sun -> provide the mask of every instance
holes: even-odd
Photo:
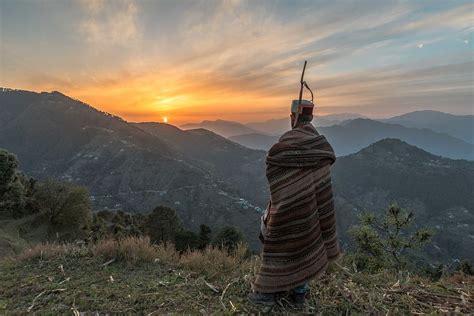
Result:
[[[168,123],[168,119],[165,115],[165,117],[163,117],[163,121],[164,123]]]

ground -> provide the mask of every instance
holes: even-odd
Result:
[[[277,313],[295,313],[300,312],[324,314],[356,313],[354,314],[380,313],[384,314],[474,312],[474,278],[462,275],[457,275],[434,282],[422,277],[413,276],[406,272],[398,274],[386,271],[376,274],[367,274],[356,271],[339,263],[334,263],[323,277],[312,282],[307,304],[303,310],[295,310],[282,294],[274,309],[265,309],[249,303],[246,298],[250,290],[250,283],[258,266],[258,257],[245,255],[243,251],[232,257],[218,250],[208,250],[203,253],[191,253],[180,256],[170,249],[161,248],[150,253],[144,248],[133,254],[138,247],[133,245],[122,253],[114,249],[115,243],[92,249],[85,246],[45,246],[34,249],[19,256],[3,259],[0,263],[0,312],[24,313],[28,312],[57,314],[90,312],[109,313],[127,312],[145,314],[180,313],[215,313],[222,314],[272,312]]]

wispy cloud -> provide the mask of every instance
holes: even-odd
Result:
[[[81,0],[80,2],[85,12],[85,18],[80,24],[80,31],[85,37],[87,41],[102,45],[115,44],[125,44],[135,39],[140,35],[137,26],[137,22],[139,10],[137,5],[134,1],[128,0]]]
[[[366,114],[397,114],[410,109],[451,107],[445,111],[468,112],[473,104],[468,98],[472,89],[472,21],[473,3],[466,1],[449,2],[335,1],[330,3],[315,1],[184,1],[78,0],[78,14],[52,6],[43,11],[52,16],[69,13],[71,20],[64,24],[64,37],[74,39],[68,57],[57,63],[54,71],[42,66],[46,58],[57,58],[63,50],[64,40],[52,40],[50,50],[32,58],[28,65],[6,66],[8,73],[3,82],[40,89],[61,90],[131,120],[158,119],[167,114],[172,122],[210,118],[253,120],[285,115],[290,100],[296,97],[299,88],[298,81],[303,60],[309,60],[307,80],[315,90],[320,110],[327,112],[351,111]],[[21,59],[13,56],[32,55],[25,48],[12,45],[4,56]],[[6,30],[4,38],[18,36],[12,21],[11,34]],[[76,28],[72,31],[67,28],[68,24]]]

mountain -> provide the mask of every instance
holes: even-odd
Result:
[[[474,145],[446,134],[436,132],[426,129],[409,128],[396,124],[390,124],[368,119],[354,119],[342,123],[338,125],[317,128],[320,133],[326,136],[334,148],[338,156],[341,156],[353,153],[375,142],[385,138],[397,138],[419,147],[431,153],[455,159],[474,159]],[[234,141],[250,148],[267,150],[277,141],[278,137],[274,137],[257,134],[248,134],[231,137],[230,139]]]
[[[289,117],[285,118],[279,119],[273,119],[262,122],[256,122],[245,124],[245,126],[257,131],[261,134],[276,135],[280,135],[291,128],[290,123]],[[357,118],[366,118],[360,114],[348,113],[342,113],[340,114],[333,114],[322,116],[316,115],[313,122],[317,127],[321,127],[334,125],[342,123],[344,121]],[[245,134],[250,134],[248,133],[231,135],[234,136]]]
[[[419,147],[431,153],[454,159],[474,159],[474,145],[448,135],[431,131],[427,129],[408,128],[400,125],[384,123],[367,119],[354,119],[342,125],[336,125],[328,127],[319,128],[320,133],[325,135],[336,150],[337,155],[341,156],[355,152],[375,142],[385,138],[397,138]]]
[[[212,173],[238,187],[243,195],[258,205],[264,205],[267,201],[268,192],[266,188],[267,184],[265,176],[261,171],[265,168],[265,164],[264,160],[266,153],[261,151],[252,150],[205,129],[197,129],[184,131],[172,125],[152,122],[146,123],[136,123],[134,125],[153,135],[158,137],[171,147],[179,152],[196,166],[201,166],[203,169],[212,171]],[[256,191],[255,188],[262,188]]]
[[[249,238],[252,245],[258,245],[255,223],[260,219],[257,205],[266,197],[266,186],[262,185],[261,177],[246,176],[246,172],[252,173],[254,169],[262,169],[264,153],[257,152],[251,155],[252,151],[207,131],[193,131],[186,135],[196,148],[201,147],[204,153],[188,157],[189,151],[182,151],[182,146],[172,146],[165,136],[161,139],[134,124],[130,124],[115,116],[101,112],[84,103],[70,98],[58,92],[44,93],[1,89],[0,94],[0,147],[16,154],[25,173],[39,179],[52,177],[86,186],[90,190],[95,208],[123,209],[133,212],[147,212],[159,204],[174,207],[187,228],[196,229],[203,223],[215,228],[227,225],[239,226]],[[226,150],[221,156],[228,160],[233,154],[240,159],[240,164],[232,160],[232,166],[228,166],[236,175],[229,179],[216,153]],[[250,191],[255,200],[243,194]],[[206,161],[206,149],[210,159]],[[177,135],[184,131],[175,131]],[[207,137],[207,143],[201,141]],[[216,147],[210,152],[209,147]]]
[[[53,177],[83,185],[90,189],[95,209],[109,208],[137,212],[146,212],[158,205],[170,206],[176,209],[186,228],[196,230],[202,222],[214,229],[227,225],[239,226],[254,250],[258,248],[259,211],[265,206],[268,195],[265,173],[265,152],[248,149],[210,131],[199,129],[185,131],[167,124],[151,123],[128,123],[117,117],[102,112],[58,92],[44,93],[10,90],[0,90],[0,146],[18,155],[23,172],[40,179]],[[411,140],[428,139],[434,142],[449,136],[425,130],[412,129],[392,124],[357,119],[338,126],[319,128],[338,147],[344,141],[363,147],[362,137],[370,145],[354,154],[338,158],[333,168],[334,191],[338,217],[339,233],[344,244],[348,243],[347,228],[357,222],[356,217],[361,210],[380,211],[394,201],[415,211],[418,225],[433,227],[438,232],[429,253],[430,258],[444,261],[454,258],[472,258],[470,250],[474,236],[473,219],[474,161],[453,160],[436,156],[399,140],[382,140],[371,145],[365,126],[376,126],[378,130],[391,129],[407,131],[405,136],[414,133],[432,133]],[[336,127],[339,131],[331,136],[330,132]],[[439,148],[444,148],[445,143],[440,142]],[[429,135],[437,136],[431,140]]]
[[[274,144],[278,141],[279,137],[277,136],[271,136],[255,133],[247,134],[229,137],[229,139],[244,146],[252,149],[261,150],[267,150]]]
[[[181,128],[185,130],[194,129],[206,129],[225,137],[227,137],[244,134],[254,133],[258,132],[240,123],[231,121],[222,120],[218,120],[212,121],[206,120],[199,123],[193,123],[182,125]]]
[[[474,144],[474,115],[454,115],[436,111],[426,110],[424,111],[419,111],[407,113],[402,115],[383,120],[380,121],[398,124],[408,127],[419,128],[426,128],[437,132],[444,133],[463,140],[472,144]]]
[[[434,242],[430,247],[428,253],[433,259],[466,258],[474,260],[472,245],[474,237],[474,162],[441,158],[396,139],[386,139],[375,143],[354,154],[339,158],[333,168],[333,180],[338,216],[339,231],[343,240],[347,240],[347,230],[356,220],[358,214],[362,211],[371,211],[378,212],[394,201],[401,206],[415,211],[415,218],[417,226],[432,227],[435,231]]]

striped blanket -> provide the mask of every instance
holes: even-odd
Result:
[[[318,276],[324,272],[329,261],[334,260],[340,253],[336,233],[336,222],[330,175],[330,166],[335,160],[334,151],[323,135],[319,135],[312,124],[306,124],[285,133],[269,151],[266,159],[267,167],[266,173],[270,188],[271,198],[266,216],[262,217],[263,223],[261,236],[263,240],[262,263],[253,285],[254,291],[265,293],[274,293],[288,290],[302,285],[309,280]]]

